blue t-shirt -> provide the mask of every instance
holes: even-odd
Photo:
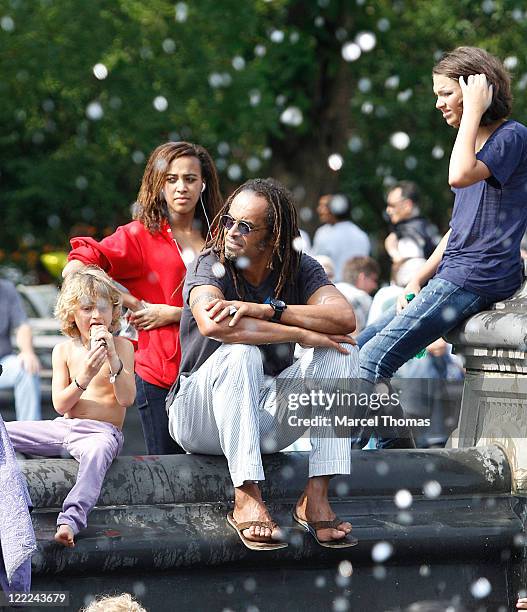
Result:
[[[491,173],[489,178],[464,188],[454,189],[455,197],[453,213],[450,225],[452,232],[436,275],[479,295],[490,297],[495,301],[509,297],[519,288],[523,277],[523,267],[520,255],[520,243],[527,225],[527,128],[518,122],[510,120],[500,125],[491,135],[475,157],[486,165]]]

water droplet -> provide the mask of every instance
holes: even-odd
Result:
[[[88,186],[88,180],[83,175],[79,176],[75,179],[75,186],[80,190],[85,190]]]
[[[347,560],[345,560],[340,562],[338,567],[338,571],[340,575],[345,577],[349,577],[352,575],[353,571],[352,563]]]
[[[315,17],[314,21],[314,25],[317,27],[321,27],[324,25],[325,21],[323,17],[319,15],[320,16]]]
[[[384,84],[387,89],[397,89],[399,86],[400,81],[400,77],[397,75],[392,75],[386,79]]]
[[[361,112],[364,114],[371,114],[374,108],[373,104],[371,102],[367,101],[363,103],[361,107]]]
[[[289,39],[292,44],[296,44],[299,41],[300,37],[299,33],[298,31],[294,31],[290,33]]]
[[[223,83],[223,79],[222,75],[216,72],[209,74],[209,76],[208,81],[210,86],[214,88],[216,88],[221,87]]]
[[[250,261],[247,257],[243,256],[240,256],[236,261],[236,267],[240,269],[244,269],[248,267],[250,265]]]
[[[378,475],[382,476],[386,476],[389,472],[390,471],[389,464],[385,461],[380,461],[376,464],[375,468]]]
[[[227,170],[227,174],[229,178],[233,181],[237,181],[241,178],[242,174],[242,168],[237,164],[232,164],[228,166]]]
[[[338,171],[342,168],[343,162],[343,157],[339,154],[333,154],[328,157],[328,165],[330,169],[334,171]]]
[[[439,497],[442,491],[442,488],[439,482],[435,480],[432,480],[425,483],[423,487],[423,492],[425,496],[430,499],[435,499]]]
[[[342,47],[341,53],[344,60],[348,62],[355,61],[360,57],[361,53],[361,49],[357,43],[351,42],[346,42]]]
[[[246,64],[244,58],[241,56],[235,56],[232,61],[232,65],[235,70],[240,71],[244,69]]]
[[[257,57],[261,57],[265,56],[266,52],[266,48],[264,45],[260,44],[255,46],[254,52]]]
[[[334,612],[345,612],[350,609],[349,608],[349,603],[347,599],[343,597],[337,597],[333,602],[333,608]]]
[[[137,150],[132,153],[132,161],[136,164],[141,164],[145,161],[145,156],[143,152],[138,150]]]
[[[42,107],[45,112],[52,112],[55,108],[55,104],[53,100],[48,98],[49,99],[45,99],[42,103]]]
[[[481,5],[481,7],[484,13],[488,14],[492,13],[495,9],[495,4],[494,0],[484,0]]]
[[[431,569],[429,565],[421,565],[419,569],[419,573],[421,577],[429,577],[431,574]]]
[[[93,66],[93,73],[95,77],[99,80],[103,80],[107,78],[108,74],[108,70],[106,66],[102,63],[98,63]]]
[[[301,236],[297,236],[297,237],[293,239],[292,244],[294,250],[299,253],[303,251],[303,240]]]
[[[407,133],[401,131],[399,132],[395,132],[390,138],[390,142],[393,147],[397,149],[402,150],[406,149],[410,143],[410,138]]]
[[[261,168],[261,163],[260,159],[254,156],[252,156],[247,159],[246,164],[249,171],[255,173]]]
[[[142,597],[146,592],[146,587],[144,583],[145,582],[140,581],[139,582],[135,582],[132,587],[133,592],[135,596],[140,597]]]
[[[432,149],[432,157],[435,159],[442,159],[444,156],[444,150],[441,146],[437,145]]]
[[[375,579],[379,580],[383,580],[385,579],[387,575],[387,571],[385,567],[381,565],[376,565],[373,569],[373,575]]]
[[[162,47],[165,53],[170,54],[174,53],[176,49],[176,44],[174,40],[170,38],[167,38],[163,40]]]
[[[251,578],[247,578],[244,582],[244,588],[249,592],[254,592],[256,589],[256,585],[257,587],[256,581],[254,578],[250,577]]]
[[[314,583],[316,588],[324,588],[326,584],[326,578],[323,576],[317,576]]]
[[[492,589],[491,584],[487,578],[481,577],[471,584],[470,589],[472,596],[476,599],[481,599],[487,597],[491,593]]]
[[[249,92],[249,99],[251,106],[257,106],[261,101],[261,94],[259,90],[255,89],[254,89]]]
[[[168,100],[163,96],[157,96],[153,101],[153,105],[156,110],[160,112],[164,112],[168,107]]]
[[[89,103],[86,109],[86,114],[89,119],[94,120],[98,120],[103,117],[104,113],[102,106],[98,101],[94,101]]]
[[[290,106],[283,111],[280,116],[280,121],[284,124],[296,127],[302,124],[303,120],[303,116],[302,112],[299,108],[294,106]]]
[[[513,70],[517,67],[518,63],[518,58],[515,56],[510,56],[506,58],[505,59],[503,63],[507,70]]]
[[[394,501],[396,506],[401,509],[407,509],[412,505],[413,499],[412,495],[409,490],[405,489],[401,489],[394,495]]]
[[[270,147],[266,147],[262,150],[261,154],[261,158],[265,160],[269,160],[272,156],[272,150]]]
[[[274,29],[276,30],[272,30],[269,37],[271,41],[275,43],[279,43],[283,42],[285,36],[283,31],[282,30],[278,30]]]
[[[15,23],[13,19],[9,16],[3,16],[0,20],[0,26],[3,30],[7,32],[11,32],[14,31],[15,27]]]
[[[375,544],[372,549],[371,554],[373,561],[377,563],[381,563],[385,561],[390,558],[393,553],[393,546],[388,542],[384,541],[380,541]]]
[[[413,95],[413,91],[409,88],[403,91],[402,91],[397,94],[397,100],[400,102],[404,103],[408,101],[412,96]]]
[[[404,165],[405,163],[405,167],[409,170],[413,170],[417,167],[418,163],[417,157],[413,156],[408,156],[405,160]]]
[[[186,3],[182,2],[178,2],[175,6],[175,20],[180,23],[182,23],[186,21],[188,16],[188,7]]]
[[[356,42],[362,51],[367,52],[373,50],[376,44],[376,37],[374,33],[365,31],[363,32],[359,32],[355,38]]]
[[[348,147],[351,152],[355,153],[359,152],[362,148],[363,144],[362,139],[358,136],[353,136],[349,138],[348,143]]]
[[[215,277],[219,279],[223,277],[225,275],[226,271],[224,265],[220,262],[218,261],[213,264],[211,268],[212,272]]]
[[[390,27],[390,22],[389,20],[385,18],[381,18],[377,23],[377,27],[379,31],[383,32],[387,31]]]
[[[361,92],[366,93],[370,91],[372,86],[372,80],[366,77],[364,77],[359,79],[358,83],[358,87]]]

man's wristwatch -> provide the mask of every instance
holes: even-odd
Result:
[[[274,311],[274,313],[270,320],[272,322],[279,322],[284,311],[288,307],[284,301],[272,298],[269,302]]]

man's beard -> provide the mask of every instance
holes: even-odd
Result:
[[[234,252],[229,250],[229,248],[225,244],[224,250],[224,254],[226,259],[230,261],[234,262],[238,259],[238,255]]]

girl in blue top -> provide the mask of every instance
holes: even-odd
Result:
[[[521,285],[523,268],[520,256],[520,242],[527,226],[527,127],[508,118],[511,108],[510,77],[500,61],[482,49],[471,47],[459,47],[444,56],[433,69],[433,88],[437,97],[436,108],[441,112],[446,123],[458,130],[450,160],[449,182],[455,194],[455,203],[449,229],[434,252],[405,289],[397,304],[397,314],[391,313],[359,334],[361,378],[371,382],[391,378],[400,366],[433,341],[446,334],[466,318],[513,294]],[[410,302],[405,298],[414,293],[414,299]]]

